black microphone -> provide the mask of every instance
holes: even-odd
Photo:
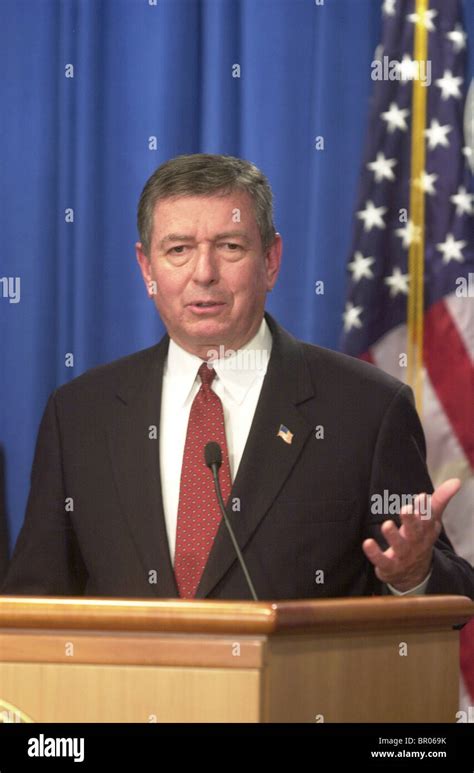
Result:
[[[221,512],[226,526],[231,538],[234,548],[243,571],[249,588],[254,601],[259,601],[256,593],[246,565],[227,515],[218,477],[218,471],[222,463],[222,453],[221,448],[217,442],[211,441],[206,444],[204,451],[205,462],[208,467],[212,471],[215,489]]]

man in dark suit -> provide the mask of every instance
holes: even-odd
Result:
[[[200,154],[178,157],[159,167],[146,184],[139,203],[137,256],[146,286],[169,332],[158,345],[88,372],[56,390],[49,399],[39,431],[26,515],[2,593],[143,597],[249,599],[250,592],[216,503],[211,474],[204,462],[204,445],[212,439],[220,444],[224,458],[219,473],[229,516],[259,599],[284,599],[416,593],[462,594],[474,598],[474,569],[454,552],[441,526],[442,512],[459,487],[459,480],[447,481],[434,493],[426,467],[424,437],[409,388],[369,364],[294,339],[263,311],[266,295],[276,283],[281,257],[281,239],[273,227],[271,191],[265,177],[250,163],[230,157]],[[417,494],[418,498],[395,514],[386,505]]]

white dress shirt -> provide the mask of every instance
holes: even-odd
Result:
[[[413,588],[407,591],[403,592],[396,590],[391,584],[387,583],[388,588],[393,595],[401,596],[416,595],[421,595],[425,594],[428,583],[432,573],[432,569],[425,579],[420,584]]]
[[[160,427],[160,470],[163,506],[171,559],[174,564],[181,470],[190,411],[192,403],[201,385],[198,371],[204,360],[191,354],[170,339],[168,354],[163,375]],[[226,438],[229,456],[231,480],[235,479],[254,416],[267,368],[272,346],[272,335],[264,318],[260,327],[253,339],[231,356],[214,360],[216,375],[211,386],[221,400],[223,407]],[[395,595],[416,595],[424,593],[429,579],[430,574],[420,585],[403,593],[388,585],[389,591]]]

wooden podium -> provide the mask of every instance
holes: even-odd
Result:
[[[0,721],[62,722],[454,722],[458,704],[459,656],[459,631],[454,627],[474,616],[474,602],[462,596],[381,597],[269,602],[252,602],[30,597],[0,597]]]

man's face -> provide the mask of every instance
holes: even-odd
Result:
[[[267,291],[273,288],[279,271],[281,256],[281,238],[278,234],[273,244],[264,255],[250,195],[241,191],[236,191],[228,195],[185,196],[163,199],[157,202],[154,213],[154,224],[149,255],[144,254],[141,243],[137,243],[136,252],[146,286],[153,296],[155,304],[171,338],[184,349],[204,359],[209,358],[209,350],[221,346],[237,350],[255,335],[261,323]]]

